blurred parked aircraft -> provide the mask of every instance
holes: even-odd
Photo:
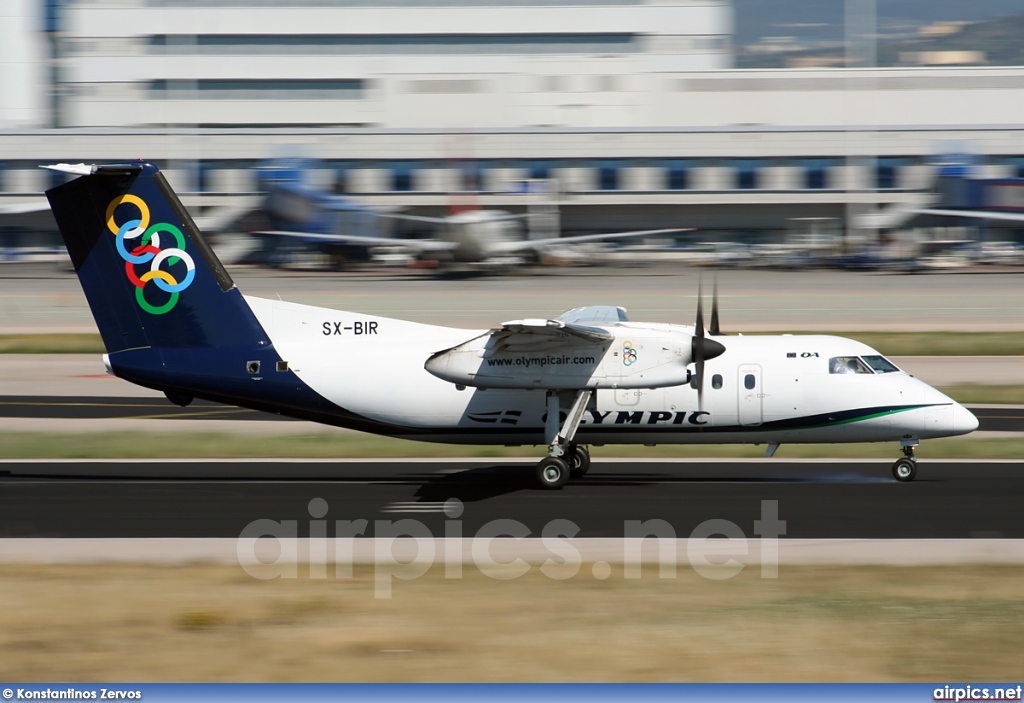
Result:
[[[483,268],[501,268],[541,260],[547,257],[564,258],[573,246],[585,243],[636,238],[688,231],[684,229],[654,229],[571,236],[543,236],[537,237],[530,225],[537,213],[520,214],[463,206],[444,218],[385,212],[309,185],[303,177],[301,164],[294,163],[265,172],[261,177],[268,192],[266,213],[273,227],[253,233],[269,241],[277,240],[270,251],[289,248],[285,241],[295,242],[301,247],[328,253],[335,260],[367,260],[369,249],[403,250],[417,258],[436,262],[440,266],[467,266]],[[401,220],[428,225],[436,234],[426,239],[389,236],[388,220]]]

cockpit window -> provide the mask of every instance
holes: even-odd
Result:
[[[884,357],[880,355],[875,355],[871,356],[865,356],[861,358],[877,373],[886,373],[899,372],[898,366],[897,367]]]
[[[829,374],[873,374],[873,370],[858,357],[853,356],[847,357],[834,357],[830,359],[829,366]]]

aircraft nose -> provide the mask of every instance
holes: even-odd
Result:
[[[959,404],[954,404],[953,413],[953,429],[956,434],[967,434],[973,432],[978,428],[979,424],[977,417],[966,408]]]

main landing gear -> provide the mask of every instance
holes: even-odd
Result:
[[[918,440],[903,440],[901,450],[905,458],[898,459],[892,466],[892,472],[895,479],[902,482],[907,482],[911,481],[916,477],[917,469],[915,454],[915,448],[918,444]]]
[[[574,438],[592,394],[591,389],[577,391],[572,394],[547,391],[547,417],[545,429],[545,439],[548,445],[548,456],[539,462],[536,469],[536,477],[540,486],[546,489],[561,489],[571,478],[579,478],[586,474],[590,467],[591,457],[587,449],[573,442]],[[560,427],[559,422],[562,405],[572,401],[565,420]]]
[[[575,479],[581,478],[589,471],[591,460],[589,450],[585,447],[577,445],[569,445],[566,449],[566,453],[561,457],[549,456],[539,462],[536,470],[538,481],[543,488],[558,489],[564,486],[570,478]]]

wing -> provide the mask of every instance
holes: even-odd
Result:
[[[534,319],[505,322],[499,327],[453,347],[436,352],[426,360],[425,369],[434,376],[458,385],[497,388],[550,388],[573,389],[593,387],[600,382],[594,375],[599,372],[601,362],[614,335],[605,329],[557,320]]]
[[[490,332],[491,341],[489,346],[496,351],[503,351],[518,346],[529,346],[546,343],[582,342],[596,344],[611,341],[615,336],[606,329],[584,325],[559,319],[547,320],[536,319],[505,322],[501,327]]]
[[[519,251],[538,250],[554,246],[619,239],[624,239],[665,234],[693,231],[689,228],[676,228],[607,233],[591,235],[582,235],[534,240],[520,240],[497,243],[494,248],[501,253],[511,253]]]
[[[407,221],[422,222],[434,224],[444,224],[446,220],[445,218],[441,218],[393,213],[374,213],[379,217],[383,218],[407,220]]]
[[[625,308],[618,306],[597,305],[574,308],[560,315],[556,319],[564,322],[577,324],[590,323],[608,324],[628,321],[627,312]]]
[[[987,219],[1013,221],[1024,221],[1024,213],[1007,211],[971,210],[943,209],[917,209],[912,212],[924,215],[933,215],[949,217],[956,217],[976,219]]]
[[[419,240],[398,238],[316,233],[281,230],[252,232],[258,235],[289,237],[310,241],[311,240],[333,242],[340,244],[352,244],[370,246],[382,246],[401,247],[420,252],[432,252],[453,250],[457,247],[457,243],[430,239]]]
[[[433,217],[395,213],[375,213],[378,217],[428,223],[440,225],[448,224],[452,218],[450,217]],[[528,214],[493,213],[493,211],[485,211],[489,213],[485,221],[490,222],[496,221],[521,220],[528,218]]]

